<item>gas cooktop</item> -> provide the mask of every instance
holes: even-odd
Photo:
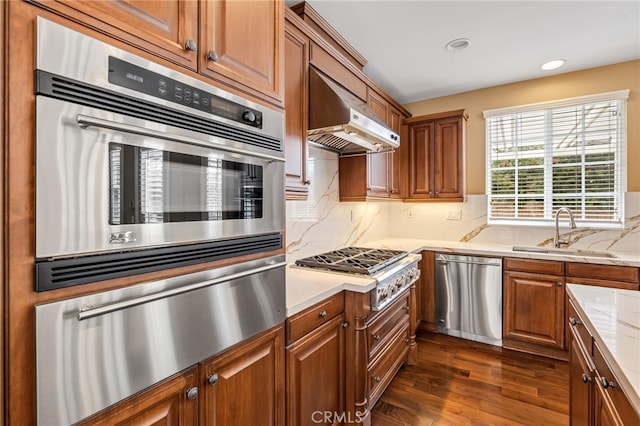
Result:
[[[335,271],[369,275],[373,275],[405,257],[408,253],[403,251],[382,249],[376,249],[356,247],[345,248],[297,260],[295,263],[298,266]]]

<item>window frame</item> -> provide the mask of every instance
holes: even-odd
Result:
[[[563,193],[554,193],[547,188],[547,181],[552,182],[553,168],[550,158],[552,154],[552,141],[550,135],[549,117],[552,110],[557,108],[581,106],[594,103],[615,101],[619,103],[618,113],[617,138],[614,187],[612,195],[615,199],[613,206],[616,210],[616,217],[612,220],[589,220],[575,219],[580,227],[605,228],[623,228],[625,221],[625,193],[627,189],[627,101],[631,90],[620,90],[603,93],[544,102],[534,103],[511,107],[487,110],[483,112],[485,123],[485,167],[487,206],[487,225],[546,226],[554,226],[553,213],[553,197]],[[542,195],[544,202],[543,211],[544,217],[504,217],[496,218],[492,217],[492,164],[492,148],[490,119],[493,118],[526,113],[537,112],[545,116],[544,121],[544,148],[543,159],[544,186]],[[516,201],[521,194],[515,186],[513,196]],[[586,192],[581,188],[580,196],[584,202]],[[580,164],[583,168],[588,164],[583,160]],[[519,169],[514,166],[514,171]]]

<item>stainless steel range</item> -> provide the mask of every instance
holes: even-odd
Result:
[[[417,264],[421,257],[404,251],[355,247],[349,247],[297,260],[295,264],[300,267],[305,267],[334,272],[372,276],[377,281],[376,289],[371,292],[371,309],[377,311],[382,309],[406,291],[419,278],[420,274]]]

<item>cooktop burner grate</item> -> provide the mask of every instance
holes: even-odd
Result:
[[[407,252],[395,250],[377,249],[354,247],[349,247],[297,260],[295,265],[313,268],[344,272],[372,275],[376,273],[406,256]]]

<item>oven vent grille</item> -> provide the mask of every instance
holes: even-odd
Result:
[[[37,86],[36,93],[47,96],[138,118],[211,135],[271,150],[283,151],[283,143],[281,139],[260,134],[209,119],[142,100],[133,98],[91,85],[42,71],[37,69]]]
[[[283,246],[282,235],[278,233],[214,241],[210,242],[139,250],[135,251],[101,254],[68,259],[36,259],[35,272],[36,291],[44,291],[128,276],[225,259],[240,256],[281,249]]]

